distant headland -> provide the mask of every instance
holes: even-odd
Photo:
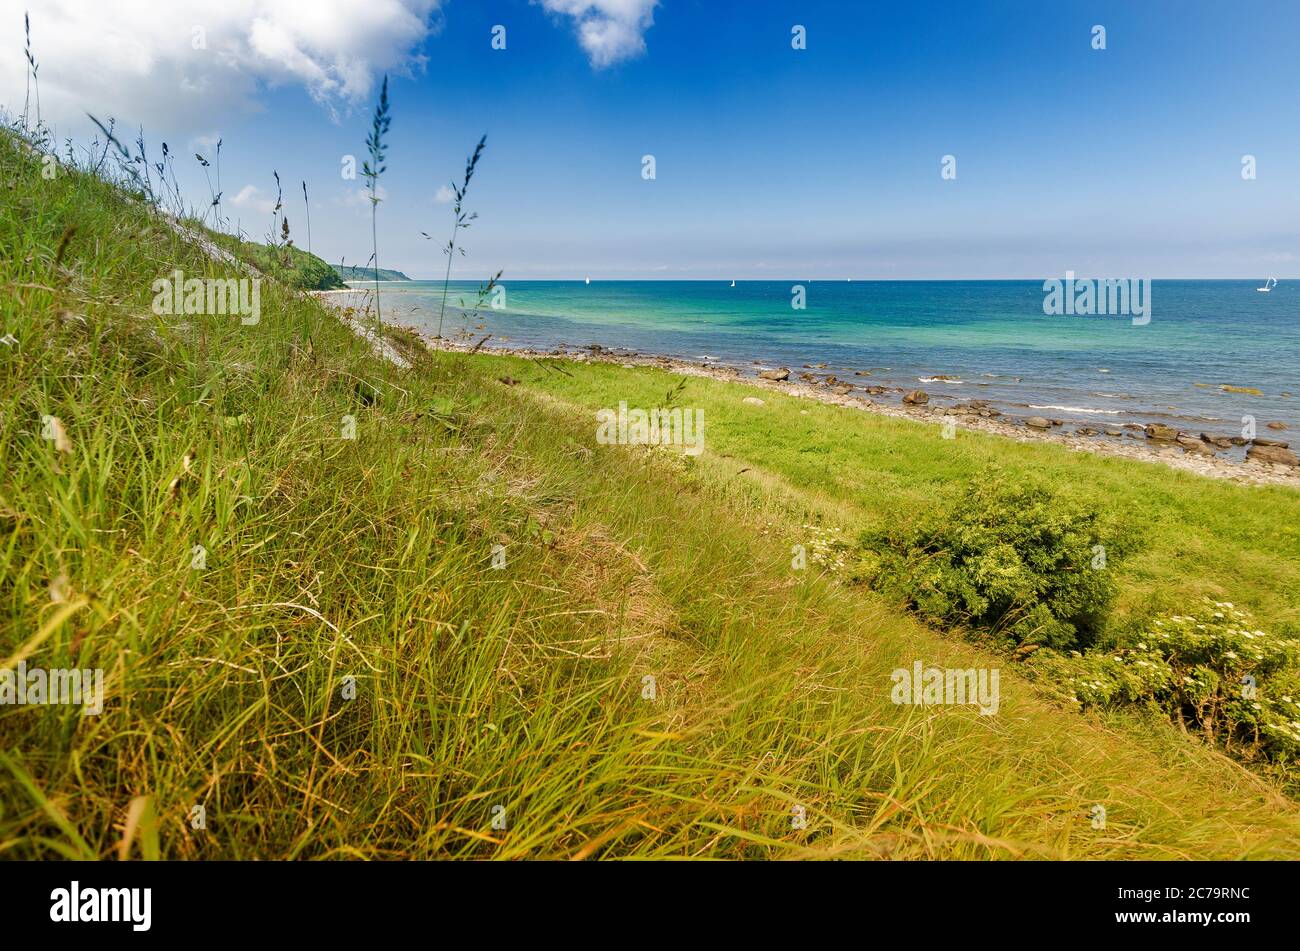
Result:
[[[333,265],[334,269],[344,281],[376,280],[376,269],[372,267],[351,266],[341,265]],[[377,279],[381,281],[408,281],[412,279],[398,270],[379,268]]]

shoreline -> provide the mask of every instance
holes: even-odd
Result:
[[[942,406],[929,402],[932,395],[920,388],[903,393],[901,403],[885,402],[878,398],[901,390],[841,380],[832,375],[821,382],[795,368],[773,367],[754,359],[755,376],[745,375],[738,366],[714,365],[625,349],[613,350],[600,345],[561,345],[547,349],[496,344],[488,348],[489,333],[474,344],[436,337],[414,325],[384,322],[386,326],[412,333],[428,344],[450,352],[511,356],[531,360],[558,359],[576,363],[601,362],[632,368],[648,366],[678,374],[720,381],[891,417],[942,425],[950,420],[955,427],[1012,439],[1024,443],[1049,443],[1075,451],[1165,465],[1170,468],[1247,485],[1279,485],[1300,488],[1300,466],[1251,458],[1236,460],[1214,454],[1229,447],[1202,438],[1200,434],[1158,424],[1099,425],[1084,432],[1063,430],[1062,421],[1031,414],[1023,417],[998,411],[975,398]],[[1236,442],[1236,448],[1259,446],[1262,454],[1284,459],[1290,448],[1286,433],[1269,431],[1269,435]],[[351,318],[361,311],[333,296],[357,290],[311,292],[355,326]],[[756,374],[786,372],[786,379],[764,379]]]

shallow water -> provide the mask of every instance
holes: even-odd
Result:
[[[473,309],[478,284],[454,283],[443,334],[494,335],[485,346],[582,347],[593,345],[733,366],[752,374],[761,366],[789,366],[793,373],[832,374],[851,384],[925,389],[938,405],[978,398],[1015,415],[1041,415],[1101,428],[1131,422],[1164,421],[1187,430],[1239,434],[1246,416],[1255,417],[1260,435],[1287,436],[1264,429],[1266,421],[1282,421],[1293,431],[1300,422],[1300,285],[1281,284],[1268,294],[1255,291],[1262,281],[1154,281],[1149,324],[1137,325],[1128,316],[1052,316],[1044,313],[1044,284],[1036,281],[922,282],[804,282],[806,310],[791,307],[793,282],[638,281],[504,282],[504,306],[494,309],[488,301],[471,320],[459,308]],[[437,281],[382,284],[385,317],[435,331],[443,288]],[[1258,389],[1263,395],[1224,392],[1220,383]],[[802,369],[824,362],[825,370]]]

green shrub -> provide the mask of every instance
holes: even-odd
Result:
[[[899,598],[929,621],[949,626],[972,625],[1009,637],[1013,642],[1063,648],[1092,644],[1115,596],[1114,565],[1128,545],[1123,535],[1099,513],[1057,494],[1041,484],[1008,484],[1000,471],[991,470],[955,502],[923,513],[916,521],[862,536],[863,555],[855,577],[883,593]]]
[[[1044,651],[1032,658],[1030,668],[1063,687],[1067,698],[1083,707],[1111,707],[1135,703],[1157,708],[1227,747],[1257,751],[1274,760],[1300,759],[1300,640],[1270,634],[1252,627],[1250,615],[1229,603],[1209,600],[1189,614],[1171,614],[1153,621],[1111,652],[1067,657]]]

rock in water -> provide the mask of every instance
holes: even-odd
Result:
[[[1040,416],[1032,416],[1025,419],[1025,425],[1032,428],[1045,430],[1051,427],[1051,423],[1047,419]]]
[[[1247,459],[1259,462],[1264,462],[1292,466],[1300,466],[1300,460],[1295,453],[1288,449],[1283,447],[1254,444],[1247,450]]]
[[[1161,424],[1152,423],[1145,426],[1145,433],[1148,439],[1164,441],[1172,441],[1176,439],[1179,433],[1176,428]]]

